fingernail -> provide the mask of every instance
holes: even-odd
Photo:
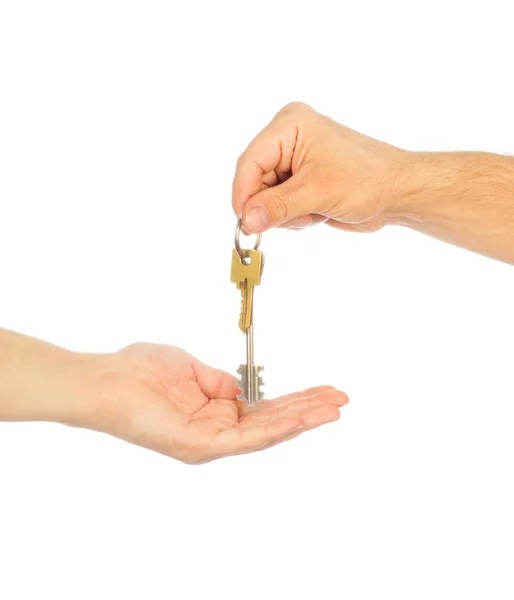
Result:
[[[266,211],[261,207],[254,207],[249,210],[246,215],[245,220],[246,225],[245,229],[252,233],[258,232],[266,227],[268,223],[268,217]]]

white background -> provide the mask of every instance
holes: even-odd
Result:
[[[346,390],[352,399],[339,422],[263,453],[193,468],[100,434],[49,424],[4,424],[0,426],[0,599],[33,599],[303,598],[338,599],[512,598],[514,594],[514,493],[513,268],[396,227],[370,235],[347,234],[321,227],[304,232],[273,231],[263,236],[266,270],[256,297],[256,354],[265,367],[268,397],[327,382]],[[76,350],[110,351],[137,340],[178,344],[212,365],[234,372],[245,350],[237,325],[239,297],[228,278],[235,220],[229,201],[236,156],[285,103],[297,99],[364,133],[409,149],[514,151],[513,37],[507,2],[296,2],[0,1],[0,324]]]

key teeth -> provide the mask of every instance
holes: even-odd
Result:
[[[239,321],[238,325],[240,329],[243,329],[244,325],[244,302],[242,298],[241,300],[241,306],[240,310]]]
[[[247,401],[245,387],[246,389],[246,365],[241,364],[237,370],[237,372],[240,376],[240,379],[237,380],[237,386],[241,389],[241,393],[237,397],[238,400]]]
[[[241,364],[237,370],[237,373],[241,376],[237,381],[237,386],[241,389],[241,393],[237,395],[237,399],[243,401],[247,401],[249,407],[264,399],[264,392],[260,391],[260,387],[265,385],[263,378],[258,375],[264,370],[264,366],[254,366],[254,372],[255,382],[257,387],[255,395],[256,397],[254,401],[250,401],[247,396],[248,387],[247,383],[247,365]]]
[[[263,366],[256,366],[255,369],[256,376],[258,385],[258,387],[263,386],[265,385],[263,377],[260,376],[260,372],[261,373],[265,370]],[[263,399],[264,395],[259,388],[259,400]]]

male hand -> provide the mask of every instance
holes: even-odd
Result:
[[[272,227],[304,228],[316,223],[325,222],[341,229],[357,231],[375,231],[395,217],[394,205],[397,200],[396,182],[408,152],[360,134],[316,112],[304,103],[293,103],[284,107],[273,120],[251,143],[239,159],[233,184],[233,209],[243,220],[243,227],[249,233],[261,232]]]
[[[115,354],[99,358],[103,373],[95,421],[91,427],[190,464],[202,463],[225,456],[261,450],[297,436],[303,432],[339,418],[339,409],[349,401],[346,395],[330,386],[317,387],[285,396],[272,401],[264,401],[251,408],[235,398],[239,391],[234,377],[204,364],[181,349],[167,345],[143,344],[131,345]]]

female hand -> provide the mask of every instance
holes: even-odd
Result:
[[[164,345],[134,344],[109,357],[108,368],[103,377],[101,407],[101,430],[126,440],[191,464],[201,463],[225,456],[261,450],[297,436],[303,432],[339,418],[339,409],[349,401],[345,394],[329,386],[322,386],[283,396],[273,401],[263,401],[251,408],[235,398],[239,392],[235,377],[204,364],[181,349]]]
[[[179,348],[147,343],[133,344],[113,354],[89,354],[73,352],[24,335],[0,329],[0,421],[54,421],[73,426],[101,431],[191,464],[205,462],[225,456],[260,450],[297,436],[303,432],[338,419],[340,408],[348,402],[347,395],[329,386],[317,387],[285,396],[272,401],[263,401],[251,408],[235,398],[239,392],[235,377],[206,365]]]

